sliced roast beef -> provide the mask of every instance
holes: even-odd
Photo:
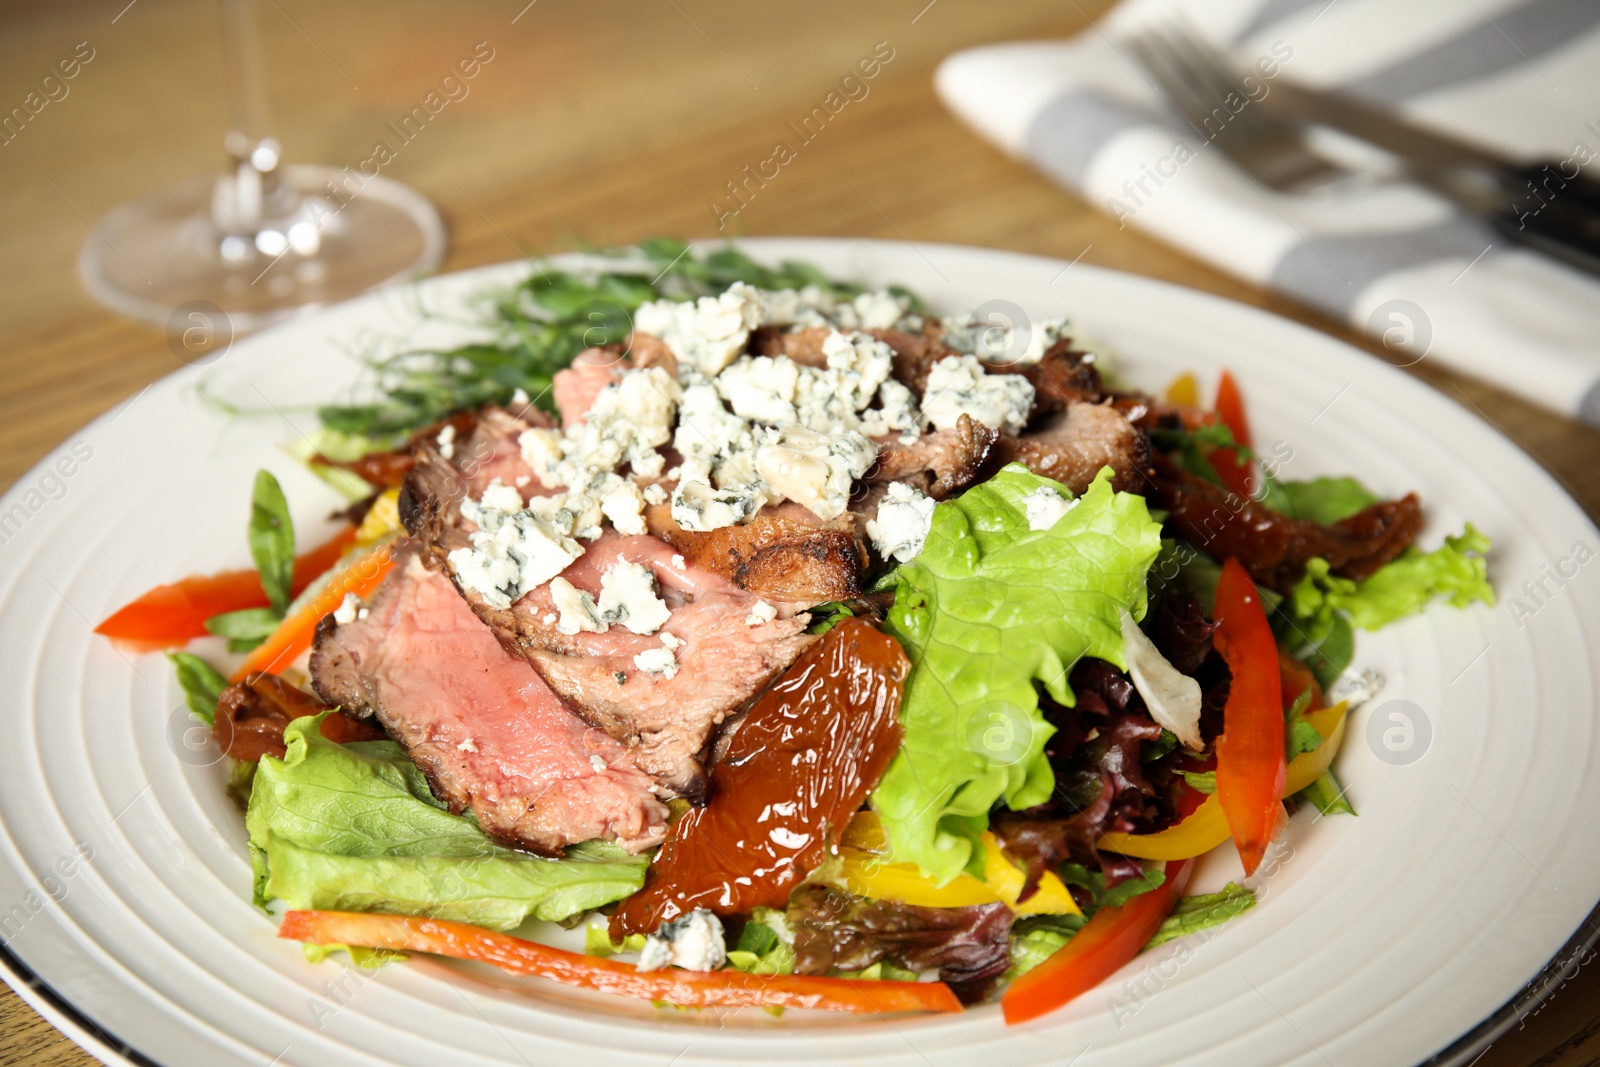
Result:
[[[603,837],[636,851],[658,844],[666,833],[666,810],[653,793],[653,783],[615,739],[577,719],[524,659],[506,652],[446,579],[410,555],[393,571],[367,605],[366,616],[340,626],[330,615],[319,628],[311,662],[312,681],[322,698],[354,714],[375,717],[426,774],[436,795],[456,812],[469,810],[488,834],[548,855],[579,841]]]
[[[1111,406],[1075,402],[1019,437],[1002,436],[995,449],[998,463],[1020,462],[1035,474],[1061,482],[1075,493],[1083,492],[1102,467],[1110,466],[1114,473],[1113,485],[1120,491],[1147,492],[1148,480],[1145,470],[1151,457],[1149,437]]]
[[[818,368],[826,367],[826,357],[823,351],[823,343],[832,330],[828,327],[807,327],[792,329],[785,326],[760,326],[751,332],[749,351],[753,354],[774,357],[782,355],[802,365]]]
[[[908,484],[936,500],[943,500],[969,487],[982,479],[999,434],[963,413],[954,428],[927,433],[911,444],[902,444],[895,438],[883,442],[874,465],[866,474],[865,479],[870,484],[901,482]]]
[[[807,509],[790,501],[765,507],[746,523],[705,532],[685,531],[672,519],[670,506],[663,504],[646,508],[645,519],[650,532],[665,541],[688,561],[773,603],[803,607],[860,596],[860,578],[867,556],[856,518],[849,514],[830,520],[819,520]]]
[[[504,609],[497,609],[471,588],[461,588],[461,595],[507,649],[526,658],[579,716],[624,744],[640,767],[680,795],[699,802],[706,796],[706,780],[700,757],[715,727],[759,692],[815,639],[803,633],[807,617],[779,617],[753,625],[761,598],[650,535],[624,536],[607,529],[560,577],[598,600],[603,574],[621,562],[637,563],[650,571],[672,615],[661,630],[680,642],[671,669],[652,674],[634,662],[643,653],[658,661],[665,644],[659,634],[641,635],[617,625],[604,632],[561,633],[561,613],[546,583]],[[401,518],[420,543],[429,566],[453,577],[448,552],[469,545],[472,525],[459,514],[459,494],[464,475],[426,443],[401,493]],[[508,482],[531,473],[518,456],[521,469]]]
[[[1044,352],[1039,362],[1032,364],[1016,362],[985,362],[986,369],[993,373],[1011,373],[1023,375],[1036,387],[1035,415],[1058,411],[1074,403],[1101,403],[1107,394],[1103,387],[1094,354],[1073,349],[1070,338],[1063,338]]]
[[[629,365],[624,358],[619,345],[587,349],[577,355],[569,366],[556,372],[552,380],[552,393],[564,429],[569,429],[581,421],[603,389],[621,380],[622,373]]]

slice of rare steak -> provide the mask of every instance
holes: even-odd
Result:
[[[506,651],[445,579],[412,555],[395,568],[356,620],[340,625],[329,615],[319,627],[311,662],[312,683],[323,699],[353,714],[376,717],[426,774],[436,795],[457,812],[468,809],[490,835],[548,855],[565,846],[594,838],[613,840],[634,852],[659,844],[666,831],[666,809],[653,793],[654,784],[616,740],[576,718],[527,661]]]
[[[505,608],[497,608],[475,589],[456,580],[461,595],[506,649],[524,657],[580,717],[622,743],[640,767],[676,793],[698,803],[706,798],[706,776],[700,757],[716,727],[756,695],[815,639],[805,634],[806,615],[792,615],[793,603],[772,616],[760,597],[650,535],[625,536],[608,529],[559,575],[561,583],[543,583]],[[474,525],[460,513],[460,501],[476,480],[425,441],[402,490],[399,510],[406,527],[421,544],[427,565],[457,580],[448,553],[469,546]],[[671,616],[645,634],[597,620],[582,629],[574,625],[573,599],[579,592],[601,601],[603,576],[621,563],[644,567]],[[509,485],[532,474],[524,462],[519,473],[508,463],[499,465],[500,477]],[[565,590],[566,611],[556,602],[553,584]],[[534,480],[525,482],[524,493],[543,492]]]

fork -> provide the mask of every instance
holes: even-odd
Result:
[[[1214,143],[1244,171],[1274,189],[1289,192],[1302,191],[1345,176],[1347,172],[1309,150],[1297,125],[1264,109],[1244,91],[1244,78],[1226,54],[1183,23],[1173,21],[1162,27],[1141,32],[1126,40],[1138,65],[1195,131]],[[1236,113],[1226,105],[1230,94],[1245,103]]]

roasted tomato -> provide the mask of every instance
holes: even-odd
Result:
[[[623,902],[610,922],[613,937],[655,929],[659,924],[702,906],[725,916],[746,913],[757,906],[783,907],[793,889],[823,860],[831,838],[837,837],[881,776],[900,743],[898,713],[909,664],[897,641],[861,620],[849,618],[804,653],[747,714],[711,775],[712,798],[706,806],[691,810],[676,823],[651,866],[643,890]]]

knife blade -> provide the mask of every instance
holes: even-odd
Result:
[[[1260,103],[1283,116],[1339,129],[1399,156],[1411,178],[1434,189],[1490,222],[1504,236],[1600,275],[1600,183],[1582,174],[1575,161],[1516,161],[1448,135],[1420,127],[1384,109],[1352,97],[1279,82]]]

